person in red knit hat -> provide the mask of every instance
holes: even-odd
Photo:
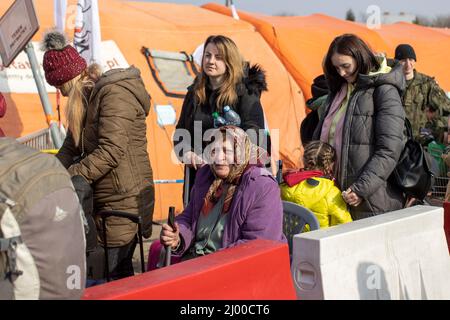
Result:
[[[64,35],[57,31],[51,31],[44,36],[42,47],[44,51],[43,66],[47,82],[61,91],[62,95],[67,96],[66,116],[68,127],[68,133],[62,147],[56,156],[68,170],[71,176],[80,176],[93,187],[94,213],[103,210],[117,210],[141,216],[143,223],[143,236],[149,238],[151,234],[154,200],[154,189],[152,171],[147,151],[146,118],[150,110],[150,97],[146,90],[138,69],[134,67],[123,69],[114,69],[102,74],[100,65],[87,66],[85,61],[72,46],[68,44]],[[101,244],[109,247],[109,270],[112,280],[134,275],[132,258],[137,241],[137,225],[126,218],[118,217],[108,217],[106,224],[107,240],[103,239],[102,223],[96,218],[96,224]]]
[[[5,98],[4,97],[1,92],[0,95],[0,118],[3,118],[6,112],[7,107]],[[2,129],[0,127],[0,137],[4,137],[5,135]]]

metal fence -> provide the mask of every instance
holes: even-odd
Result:
[[[50,131],[48,128],[46,128],[30,134],[19,138],[17,138],[17,141],[28,146],[38,150],[52,149],[56,148],[55,147],[51,138]]]
[[[449,179],[447,175],[448,169],[443,159],[442,160],[442,155],[445,151],[444,147],[437,148],[439,147],[429,145],[426,150],[430,156],[432,163],[431,167],[434,174],[433,184],[428,199],[431,205],[441,205],[445,198],[447,186]]]
[[[16,139],[17,141],[30,147],[39,150],[49,150],[56,149],[52,141],[51,136],[50,129],[46,128],[25,136]],[[183,179],[162,179],[158,180],[154,180],[154,184],[181,184],[185,183]]]

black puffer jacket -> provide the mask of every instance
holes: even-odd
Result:
[[[206,92],[207,103],[204,105],[199,105],[196,101],[194,94],[194,85],[191,85],[185,98],[176,128],[178,132],[174,135],[174,144],[177,157],[182,158],[180,143],[184,144],[183,149],[184,153],[189,150],[194,151],[200,155],[208,142],[203,142],[202,147],[202,151],[198,149],[194,150],[194,121],[202,121],[201,130],[196,130],[195,135],[202,139],[203,135],[206,130],[214,128],[212,113],[218,111],[216,106],[217,92],[207,87]],[[256,64],[251,67],[245,69],[245,76],[236,89],[238,96],[238,100],[236,104],[230,107],[239,114],[241,121],[241,129],[246,130],[252,128],[257,130],[264,129],[264,116],[260,98],[262,91],[267,91],[267,85],[265,77],[265,72]],[[190,145],[181,139],[177,138],[177,133],[179,133],[179,129],[185,129],[189,131],[191,138]],[[220,109],[225,106],[219,106]]]
[[[397,64],[389,73],[383,73],[371,76],[367,75],[359,75],[355,88],[347,108],[343,132],[340,171],[337,178],[341,190],[345,190],[349,187],[364,200],[358,207],[350,207],[352,218],[355,220],[391,211],[400,209],[404,206],[405,200],[403,193],[388,180],[397,163],[406,140],[403,132],[405,115],[401,100],[401,93],[404,89],[406,84],[401,65]],[[319,139],[324,119],[321,119],[313,137]],[[333,96],[327,101],[325,117],[328,112]]]

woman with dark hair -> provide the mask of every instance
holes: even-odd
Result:
[[[202,60],[202,70],[189,89],[184,101],[174,137],[175,152],[180,161],[189,167],[190,189],[193,185],[197,169],[203,165],[202,152],[209,142],[204,140],[204,133],[209,129],[214,128],[214,122],[213,113],[223,114],[223,108],[227,105],[239,115],[241,119],[240,127],[244,130],[253,129],[258,136],[259,130],[265,128],[263,109],[260,100],[261,93],[267,89],[264,71],[257,65],[250,66],[244,60],[235,43],[230,38],[220,35],[213,35],[208,37],[204,45],[204,50]],[[270,146],[265,147],[270,153]],[[258,142],[264,148],[264,143]]]
[[[343,193],[344,200],[349,204],[352,217],[355,220],[395,210],[401,209],[405,203],[405,197],[402,191],[388,180],[396,165],[405,142],[403,131],[405,117],[400,96],[405,87],[405,79],[402,73],[402,65],[396,64],[392,68],[388,66],[385,57],[376,56],[363,40],[352,34],[344,34],[334,39],[328,50],[323,67],[330,91],[327,101],[324,107],[325,113],[314,133],[314,138],[331,144],[336,150],[335,176],[338,184]]]

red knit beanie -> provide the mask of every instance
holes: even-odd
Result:
[[[45,73],[45,77],[48,83],[53,86],[60,86],[70,80],[82,73],[87,67],[86,61],[78,53],[74,47],[68,45],[61,50],[54,49],[45,52],[43,60],[43,66]]]

